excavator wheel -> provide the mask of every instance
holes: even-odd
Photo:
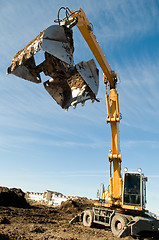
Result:
[[[93,222],[94,214],[92,210],[85,210],[83,217],[83,225],[87,227],[92,227],[93,226]]]
[[[111,229],[112,233],[116,236],[120,235],[119,234],[127,224],[128,223],[128,219],[124,216],[119,214],[115,214],[112,219],[111,224]]]

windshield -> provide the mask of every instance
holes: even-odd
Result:
[[[127,204],[140,205],[140,174],[125,173],[124,191],[124,204]]]

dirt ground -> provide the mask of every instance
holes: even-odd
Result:
[[[82,223],[69,224],[69,222],[72,218],[83,210],[87,208],[92,206],[92,201],[85,198],[80,198],[75,200],[69,200],[66,202],[62,203],[62,205],[57,207],[52,207],[41,205],[36,205],[34,204],[30,206],[24,204],[24,201],[22,201],[23,205],[23,207],[8,206],[12,204],[8,204],[7,206],[0,206],[0,240],[15,240],[23,239],[32,240],[44,240],[48,239],[65,240],[117,240],[118,238],[114,237],[109,229],[90,228],[84,227]],[[125,240],[131,240],[135,238],[130,237],[126,237]],[[21,201],[22,199],[22,195],[21,191],[17,191],[20,193]],[[2,194],[4,200],[4,195],[0,192],[0,200]],[[20,200],[18,205],[21,206]],[[141,239],[147,239],[146,237]],[[153,237],[148,239],[154,239]]]
[[[56,207],[56,208],[39,205],[37,206],[33,206],[29,209],[10,207],[0,207],[0,239],[26,239],[30,240],[33,239],[42,240],[46,239],[69,240],[87,240],[85,239],[94,240],[98,239],[100,240],[107,239],[114,240],[116,239],[109,230],[90,228],[85,228],[81,223],[69,224],[69,222],[75,215],[78,211],[74,211],[74,206],[70,207],[62,208]]]

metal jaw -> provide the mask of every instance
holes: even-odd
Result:
[[[58,73],[52,78],[44,83],[44,86],[47,91],[62,108],[67,109],[71,106],[75,108],[78,103],[80,103],[84,104],[85,101],[89,99],[96,99],[96,95],[98,91],[99,82],[99,78],[98,71],[95,64],[93,59],[87,62],[82,62],[69,69],[65,68],[64,76],[59,76]]]
[[[62,108],[67,109],[71,106],[75,108],[78,103],[82,103],[82,106],[87,99],[96,100],[96,96],[98,91],[99,83],[99,77],[98,70],[93,59],[87,62],[82,61],[78,64],[74,65],[73,62],[73,54],[74,50],[73,41],[73,34],[71,29],[66,26],[52,25],[43,31],[34,39],[26,46],[15,55],[10,66],[8,68],[7,73],[12,74],[35,83],[41,83],[41,78],[40,74],[42,71],[45,75],[50,77],[50,79],[43,83],[46,90],[53,98]],[[41,50],[45,51],[44,52],[44,61],[37,65],[34,56],[34,55]]]

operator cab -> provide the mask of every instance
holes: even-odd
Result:
[[[134,207],[134,209],[138,209],[138,207],[142,207],[140,208],[145,209],[146,205],[146,183],[147,179],[141,171],[141,169],[139,169],[138,172],[129,172],[125,171],[124,174],[123,193],[123,205],[135,206]]]

